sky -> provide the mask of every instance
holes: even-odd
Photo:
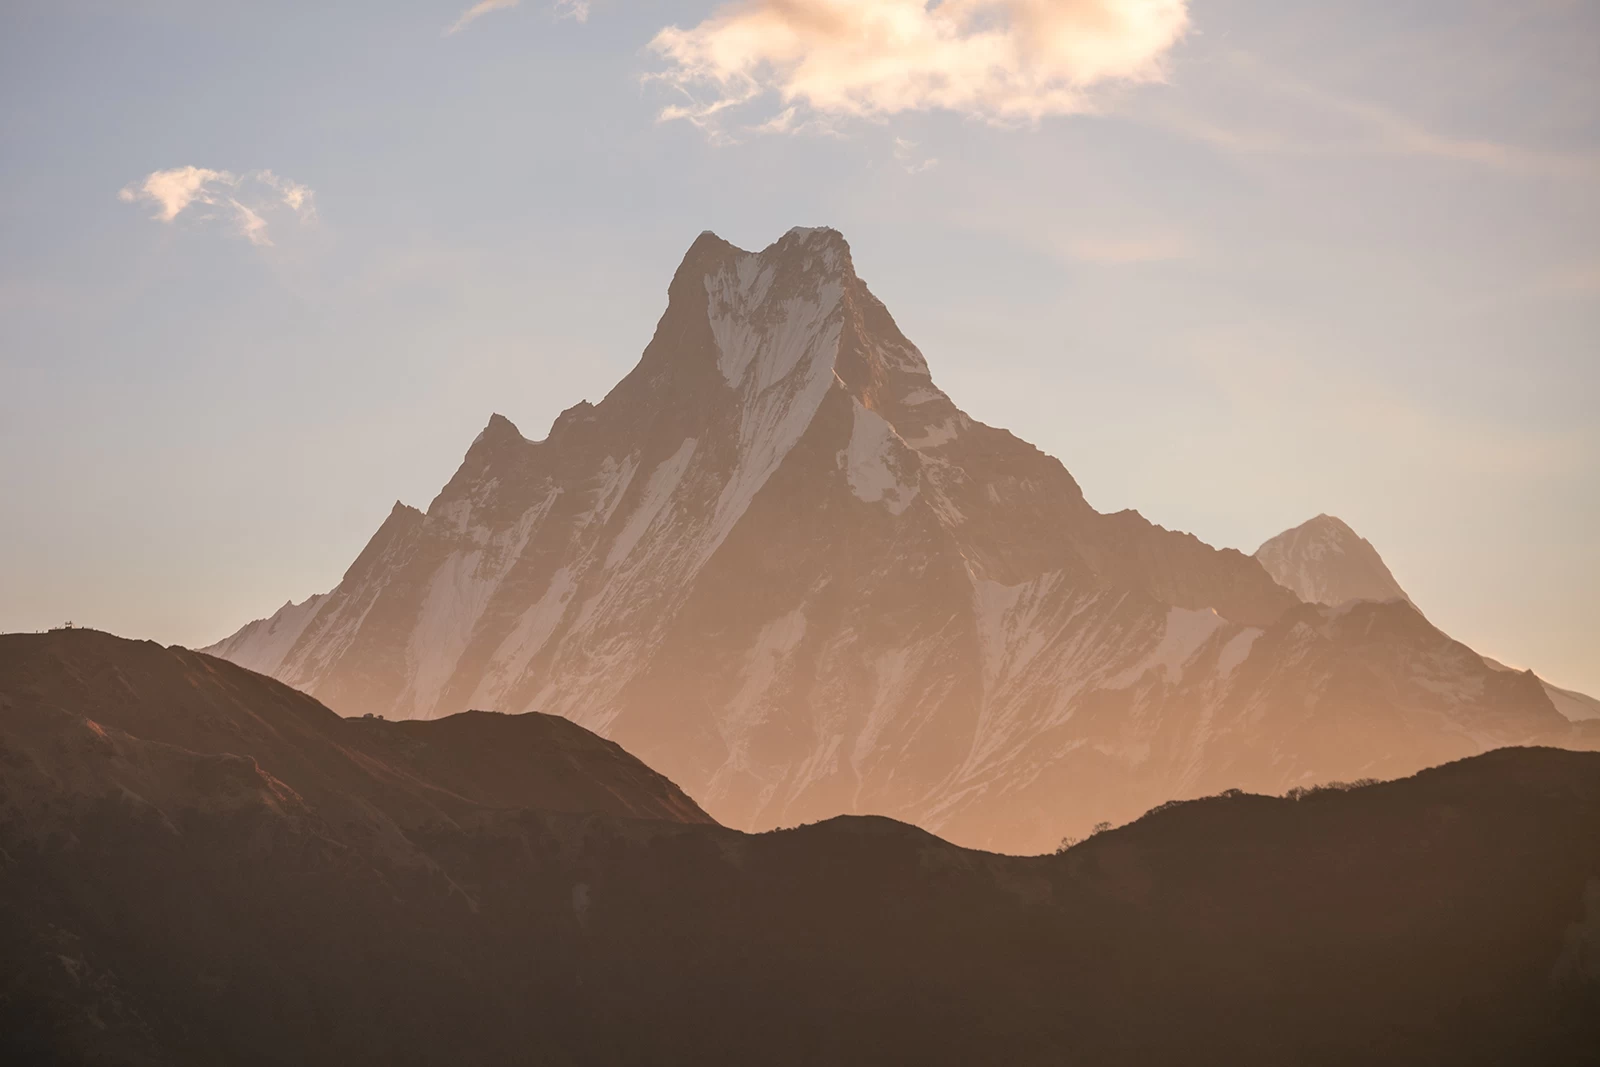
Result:
[[[857,267],[961,407],[1062,459],[1100,511],[1135,507],[1152,520],[1245,551],[1320,512],[1336,514],[1373,542],[1425,615],[1458,640],[1559,684],[1600,694],[1600,8],[1593,0],[943,0],[920,0],[231,2],[224,0],[7,0],[0,21],[0,631],[39,629],[69,620],[131,636],[199,646],[336,582],[397,499],[425,508],[493,411],[538,439],[562,408],[601,397],[639,358],[681,256],[702,229],[756,250],[796,225],[834,225],[850,240]]]

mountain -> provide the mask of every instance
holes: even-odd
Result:
[[[1341,520],[1324,513],[1265,542],[1253,555],[1273,578],[1305,602],[1338,605],[1355,600],[1410,600],[1372,545]]]
[[[1560,713],[1573,722],[1600,720],[1600,699],[1575,691],[1559,688],[1545,681],[1544,686],[1554,705]]]
[[[75,782],[86,758],[110,758],[130,802],[183,793],[192,786],[190,764],[234,801],[262,801],[296,811],[309,804],[367,826],[371,833],[399,841],[394,827],[401,822],[446,822],[465,810],[532,807],[709,824],[712,820],[680,789],[619,747],[560,717],[535,714],[516,716],[471,712],[436,721],[402,723],[342,718],[305,694],[231,663],[179,648],[126,640],[90,630],[59,630],[44,634],[0,635],[0,705],[11,741],[75,734],[66,748],[26,748],[35,771],[61,783]]]
[[[1410,600],[1371,544],[1338,518],[1322,514],[1265,542],[1254,554],[1275,580],[1305,601],[1339,606],[1360,600]],[[1559,688],[1541,678],[1541,684],[1555,709],[1571,722],[1600,720],[1600,700],[1575,691]],[[1516,670],[1485,655],[1484,661],[1490,668],[1500,671]]]
[[[1251,558],[1154,525],[1135,512],[1097,513],[1062,464],[1007,432],[970,419],[933,383],[927,363],[855,272],[850,248],[835,230],[795,230],[757,254],[705,233],[694,242],[669,286],[667,307],[638,365],[599,403],[570,407],[537,442],[495,415],[426,512],[398,504],[335,588],[250,625],[206,650],[303,689],[343,714],[432,719],[473,707],[557,713],[621,743],[680,783],[724,824],[758,830],[852,812],[889,814],[977,847],[1039,852],[1101,820],[1122,821],[1163,800],[1237,786],[1274,792],[1323,779],[1400,774],[1504,744],[1567,743],[1568,724],[1534,681],[1494,672],[1400,601],[1348,611],[1304,605]]]
[[[712,824],[632,757],[557,720],[469,715],[421,723],[345,722],[284,686],[206,656],[81,631],[0,639],[0,1062],[99,1064],[795,1064],[1590,1063],[1600,1031],[1600,754],[1528,749],[1498,751],[1389,783],[1265,797],[1237,793],[1166,806],[1057,855],[1017,858],[971,852],[888,818],[852,817],[756,836]],[[495,794],[475,800],[453,790],[463,780]]]
[[[1600,700],[1577,691],[1561,688],[1541,679],[1541,683],[1556,710],[1572,722],[1582,722],[1600,720]],[[1484,660],[1492,668],[1500,671],[1516,673],[1517,669],[1486,656]]]

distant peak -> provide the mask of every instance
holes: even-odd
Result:
[[[1301,525],[1303,527],[1336,529],[1343,532],[1355,533],[1353,529],[1341,519],[1327,513],[1321,513]]]
[[[1373,546],[1340,518],[1323,512],[1300,525],[1283,532],[1263,543],[1254,555],[1272,577],[1306,602],[1337,605],[1357,600],[1410,600]]]
[[[685,299],[694,299],[695,295],[702,287],[703,278],[725,264],[746,253],[711,231],[707,230],[701,232],[690,245],[673,276],[668,289],[669,303],[675,303]]]
[[[792,241],[810,245],[835,244],[848,248],[848,244],[840,231],[831,227],[808,227],[796,226],[787,231],[778,243]]]
[[[566,430],[576,424],[592,420],[596,410],[595,406],[587,400],[583,400],[562,411],[552,423],[550,435],[553,436]]]
[[[685,283],[695,284],[706,275],[730,264],[753,257],[764,260],[783,259],[798,255],[806,257],[826,273],[854,272],[850,246],[840,231],[830,227],[796,227],[791,229],[757,253],[738,247],[710,230],[702,231],[688,249],[674,277],[669,293],[677,290]]]
[[[509,442],[521,442],[523,438],[516,426],[509,419],[495,412],[490,418],[485,428],[475,441],[474,446],[481,443],[493,446]]]
[[[476,463],[493,462],[499,457],[517,451],[517,447],[527,443],[515,425],[503,415],[496,413],[491,416],[486,426],[474,439],[467,452],[468,459],[475,459]]]
[[[1325,513],[1321,513],[1294,527],[1285,530],[1264,542],[1254,555],[1260,557],[1303,551],[1309,546],[1330,541],[1367,543],[1347,523],[1335,516]]]
[[[795,225],[762,251],[770,250],[786,244],[798,244],[811,246],[836,245],[848,249],[848,243],[840,231],[832,227],[824,226],[811,227]],[[703,230],[689,247],[688,254],[731,251],[739,254],[748,255],[754,253],[733,244],[711,230]]]
[[[686,253],[686,257],[693,257],[700,255],[742,251],[711,230],[704,230],[696,238]]]
[[[819,257],[826,272],[842,269],[848,272],[854,270],[850,246],[840,231],[829,227],[793,227],[760,254],[764,256],[774,253],[785,254],[800,254]]]

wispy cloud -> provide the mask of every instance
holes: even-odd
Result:
[[[452,35],[459,32],[470,23],[483,16],[498,10],[508,9],[518,6],[521,0],[481,0],[464,11],[445,31],[445,35]],[[584,4],[585,10],[588,4]]]
[[[836,116],[877,117],[915,110],[945,110],[997,123],[1020,122],[1091,110],[1091,91],[1108,83],[1161,81],[1167,55],[1189,27],[1187,0],[745,0],[725,5],[695,27],[661,29],[650,45],[667,65],[656,77],[682,94],[685,102],[664,108],[662,117],[713,126],[724,112],[772,93],[783,106]]]
[[[263,170],[255,173],[255,178],[277,192],[284,205],[303,219],[309,218],[314,214],[313,193],[307,186],[281,177],[268,170]]]
[[[901,137],[894,137],[894,154],[897,162],[910,174],[917,174],[937,166],[940,161],[935,157],[918,158],[917,142]]]
[[[480,0],[462,13],[444,32],[446,36],[454,35],[479,18],[490,13],[519,6],[522,0]],[[554,0],[550,10],[556,19],[571,19],[580,23],[587,22],[591,11],[591,0]]]
[[[1590,155],[1553,152],[1483,138],[1443,133],[1382,104],[1335,93],[1278,70],[1248,52],[1234,51],[1226,54],[1226,64],[1242,77],[1250,93],[1298,105],[1292,115],[1276,123],[1247,124],[1231,118],[1220,121],[1196,115],[1172,99],[1150,104],[1147,113],[1157,122],[1182,136],[1239,153],[1315,156],[1382,155],[1441,159],[1513,173],[1553,177],[1600,177],[1600,158]]]
[[[239,235],[258,246],[269,246],[273,243],[266,233],[267,225],[265,220],[254,210],[237,199],[229,197],[229,204],[234,210]]]
[[[237,174],[222,170],[187,166],[149,173],[143,180],[120,189],[117,197],[126,203],[147,202],[158,207],[152,219],[169,224],[188,212],[202,222],[223,222],[233,234],[259,246],[271,246],[267,215],[286,212],[300,222],[314,217],[314,193],[308,187],[265,170]]]

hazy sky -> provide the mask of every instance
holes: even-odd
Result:
[[[162,0],[6,0],[0,22],[0,630],[39,628],[69,619],[130,635],[198,645],[336,582],[396,499],[426,507],[493,410],[540,438],[561,408],[603,395],[647,343],[675,265],[701,229],[758,249],[795,224],[838,226],[865,276],[959,405],[1061,457],[1101,511],[1134,506],[1156,522],[1245,550],[1321,511],[1339,515],[1372,541],[1424,612],[1456,638],[1559,683],[1600,692],[1600,4],[1590,0],[944,0],[752,0],[748,3],[511,0],[317,3]]]

